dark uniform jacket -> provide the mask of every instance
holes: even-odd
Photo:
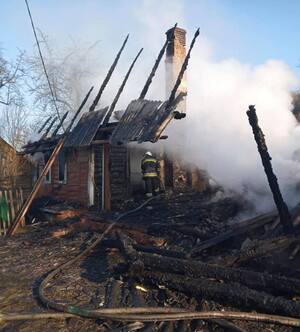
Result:
[[[146,156],[142,161],[141,165],[142,171],[144,177],[157,177],[159,173],[159,169],[160,167],[159,163],[156,158],[148,156]]]

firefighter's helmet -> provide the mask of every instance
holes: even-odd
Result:
[[[152,156],[152,152],[148,151],[144,154],[147,156]]]

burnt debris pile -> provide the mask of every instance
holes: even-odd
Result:
[[[131,214],[99,214],[79,207],[55,202],[40,208],[38,223],[25,227],[26,232],[13,238],[2,238],[2,248],[10,248],[9,252],[0,250],[3,274],[1,297],[1,312],[43,312],[49,312],[45,307],[55,308],[55,303],[69,308],[75,306],[81,310],[100,311],[104,308],[152,308],[145,317],[140,313],[132,317],[117,319],[113,316],[107,319],[89,320],[78,317],[51,321],[50,328],[64,328],[68,330],[83,330],[95,328],[101,331],[141,330],[158,331],[223,331],[227,330],[244,331],[271,329],[275,331],[292,331],[292,327],[279,325],[288,323],[279,319],[299,316],[300,308],[298,297],[300,293],[299,240],[296,235],[299,211],[296,207],[291,213],[295,230],[294,234],[286,233],[280,222],[276,211],[244,220],[240,217],[247,207],[239,196],[223,197],[214,193],[203,193],[190,190],[180,193],[166,193],[153,199],[139,208],[141,201],[129,201],[124,206],[124,211],[131,210]],[[95,241],[94,237],[96,233],[106,234],[99,243],[78,260],[62,269],[51,279],[47,280],[42,292],[46,307],[38,305],[28,288],[33,286],[33,294],[39,298],[41,281],[45,279],[46,273],[66,261],[72,260]],[[171,322],[167,318],[166,313],[152,314],[153,321],[147,322],[154,307],[180,311],[177,316],[183,315],[180,320],[174,320],[175,314],[170,314]],[[188,319],[182,314],[212,312],[219,313],[224,317]],[[263,322],[257,322],[260,317],[252,318],[242,316],[250,312],[268,315],[268,319],[280,315],[275,324],[265,318]],[[31,326],[49,331],[47,320],[30,321]],[[22,323],[17,321],[4,324],[12,330],[18,326],[29,326],[28,320]],[[9,294],[9,289],[16,289],[20,301],[16,303],[15,295]],[[234,311],[237,317],[233,320],[225,314]],[[119,218],[116,224],[111,222]],[[296,324],[292,319],[291,325]],[[157,315],[157,322],[153,317]]]

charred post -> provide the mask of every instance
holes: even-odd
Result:
[[[59,130],[62,126],[69,112],[66,112],[61,119],[61,120],[58,125],[55,129],[52,134],[52,137],[55,137]]]
[[[42,139],[46,138],[51,129],[55,123],[57,119],[57,117],[54,117],[54,118],[50,124],[47,128],[45,132],[42,137]]]
[[[48,120],[46,120],[38,131],[38,133],[41,133],[44,129],[51,119],[51,116],[46,119]]]
[[[66,133],[68,133],[71,129],[76,119],[86,103],[94,87],[92,86],[83,100],[81,104],[75,114],[69,125],[66,130]]]
[[[255,109],[254,105],[250,105],[247,114],[254,136],[257,146],[268,181],[270,188],[272,192],[274,201],[279,213],[280,220],[285,230],[289,233],[293,228],[291,216],[287,206],[282,196],[278,183],[276,175],[274,174],[271,162],[271,156],[269,155],[263,132],[262,131],[258,124],[258,120]]]
[[[152,82],[153,77],[154,77],[158,67],[165,52],[169,42],[174,38],[174,33],[176,26],[177,28],[177,22],[173,28],[173,30],[172,34],[168,35],[166,40],[165,43],[160,51],[158,56],[155,62],[151,72],[140,95],[139,98],[140,99],[144,99],[150,86]]]
[[[95,110],[96,107],[100,99],[102,94],[112,75],[118,62],[121,55],[124,49],[129,37],[129,34],[128,34],[123,43],[116,57],[107,74],[100,88],[98,93],[95,98],[92,104],[89,109],[90,112]]]
[[[108,123],[111,116],[113,112],[121,94],[126,84],[132,70],[136,62],[143,50],[143,48],[142,47],[133,61],[127,72],[121,85],[108,111],[108,112],[105,117],[103,123],[103,125],[106,125]]]

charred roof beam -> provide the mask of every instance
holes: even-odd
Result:
[[[69,112],[66,112],[61,119],[58,125],[55,129],[52,134],[52,137],[55,137],[59,130],[62,126]]]
[[[161,50],[160,51],[156,60],[153,67],[147,80],[144,87],[143,88],[139,97],[139,99],[144,99],[152,82],[153,77],[154,77],[162,58],[165,53],[167,47],[169,43],[174,37],[175,28],[177,27],[177,23],[176,23],[173,28],[173,32],[169,35],[168,35],[166,40]]]
[[[90,112],[95,110],[96,107],[99,102],[100,99],[102,94],[112,75],[118,62],[120,57],[127,42],[129,37],[129,34],[128,34],[125,39],[116,57],[107,74],[100,88],[98,93],[95,98],[92,104],[89,109]]]
[[[127,72],[121,85],[112,103],[104,119],[103,124],[104,125],[108,124],[108,123],[113,112],[121,94],[125,86],[133,68],[136,62],[143,50],[143,48],[142,47],[133,61]]]

